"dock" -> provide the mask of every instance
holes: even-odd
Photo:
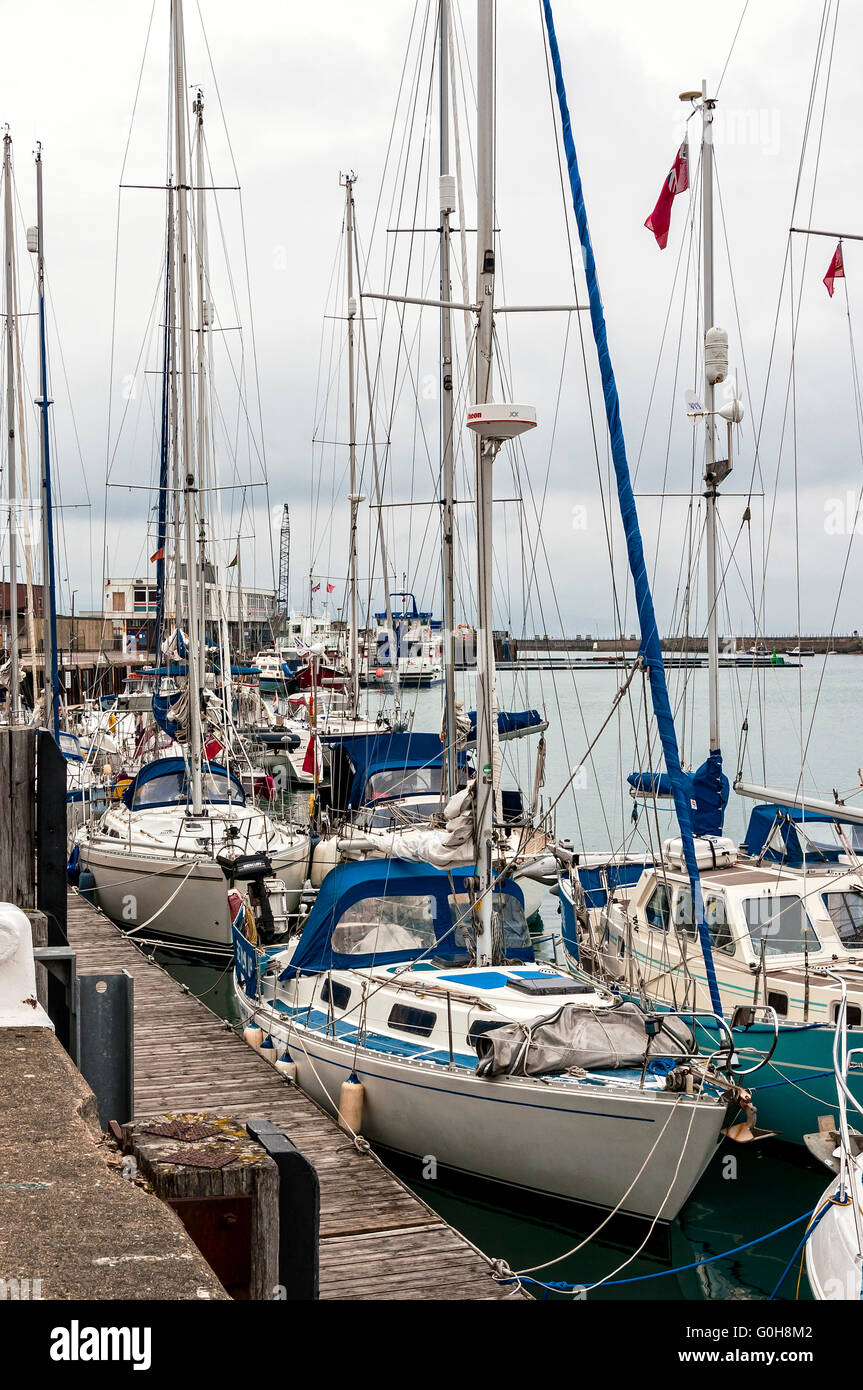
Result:
[[[527,1296],[494,1281],[492,1261],[442,1219],[372,1153],[361,1153],[328,1113],[286,1081],[223,1020],[145,954],[99,910],[70,889],[67,908],[67,934],[81,973],[126,969],[134,978],[134,1073],[135,1119],[170,1112],[215,1112],[245,1119],[264,1118],[278,1126],[316,1167],[320,1182],[320,1298],[343,1300],[486,1300]]]

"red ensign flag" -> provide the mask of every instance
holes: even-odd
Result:
[[[645,227],[653,233],[660,249],[666,248],[670,225],[672,204],[676,195],[689,188],[688,171],[688,144],[685,138],[678,151],[673,165],[664,183],[655,207],[645,223]]]
[[[828,292],[829,296],[833,298],[834,290],[834,278],[845,278],[841,241],[837,246],[827,272],[823,280]]]

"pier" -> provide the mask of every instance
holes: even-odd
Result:
[[[267,1119],[280,1128],[313,1163],[320,1179],[320,1299],[398,1300],[405,1299],[484,1300],[512,1297],[512,1289],[494,1281],[491,1261],[433,1211],[371,1153],[361,1153],[329,1114],[282,1078],[232,1028],[141,951],[97,909],[76,892],[69,891],[66,930],[80,972],[128,970],[134,980],[134,1073],[135,1119],[157,1114],[207,1111],[250,1119]]]

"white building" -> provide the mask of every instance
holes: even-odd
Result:
[[[256,586],[242,587],[242,618],[243,642],[240,641],[239,587],[235,571],[229,571],[229,581],[221,592],[216,580],[214,567],[205,565],[205,621],[214,624],[222,617],[222,591],[224,599],[231,643],[235,650],[253,651],[269,642],[275,617],[276,592]],[[104,613],[111,622],[114,648],[132,655],[142,651],[154,652],[157,603],[157,590],[154,576],[131,578],[111,578],[106,581]],[[169,581],[166,596],[167,621],[174,623],[174,585]],[[184,566],[181,572],[181,607],[185,610],[187,599]]]

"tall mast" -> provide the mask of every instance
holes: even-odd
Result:
[[[350,639],[349,662],[351,689],[351,709],[355,718],[359,710],[359,657],[357,567],[357,512],[360,499],[356,485],[356,405],[354,323],[357,307],[353,291],[353,264],[354,218],[353,187],[357,175],[352,172],[345,175],[346,207],[347,305],[349,425],[349,480],[350,526],[349,571],[350,599]]]
[[[169,473],[172,505],[174,604],[174,626],[179,630],[182,626],[182,596],[180,545],[181,529],[180,506],[179,439],[179,422],[177,369],[176,280],[175,202],[173,181],[169,176],[169,196],[168,200],[169,220],[169,239],[173,248],[169,254],[167,313],[167,329],[171,345],[168,354],[170,406],[171,467]]]
[[[188,631],[187,665],[189,698],[189,729],[192,805],[193,814],[200,814],[202,807],[201,693],[198,666],[198,607],[195,520],[196,506],[195,449],[194,418],[192,400],[192,379],[188,234],[188,184],[185,109],[184,105],[185,83],[182,0],[172,0],[172,36],[174,87],[174,113],[177,191],[177,253],[182,413],[182,457],[184,474],[185,554]]]
[[[494,450],[489,441],[477,436],[475,447],[475,486],[477,529],[477,660],[476,683],[477,727],[476,842],[478,901],[476,917],[476,953],[478,965],[493,961],[495,953],[492,935],[492,862],[495,795],[494,776],[494,654],[492,632],[492,511]],[[495,267],[494,226],[494,155],[495,133],[494,59],[495,0],[478,0],[477,51],[477,302],[479,306],[476,355],[476,404],[483,404],[491,398]]]
[[[238,648],[241,658],[245,650],[244,627],[244,606],[242,576],[242,565],[240,541],[240,531],[238,527],[237,540],[237,591],[238,613]]]
[[[44,237],[41,145],[37,143],[36,157],[37,219],[37,267],[39,310],[40,356],[40,396],[38,400],[41,416],[41,466],[42,512],[44,668],[44,684],[47,722],[58,742],[60,733],[55,568],[50,447],[49,408],[51,404],[48,394],[44,261]]]
[[[9,724],[17,723],[20,716],[20,691],[17,592],[17,519],[15,407],[15,365],[13,303],[13,268],[14,242],[11,173],[12,138],[8,133],[4,136],[5,220],[5,276],[7,360],[7,469],[9,536],[10,672],[7,717]]]
[[[212,487],[215,482],[208,448],[209,440],[207,425],[207,394],[208,384],[206,331],[209,312],[207,274],[204,137],[203,120],[204,101],[202,91],[197,89],[193,107],[195,119],[196,215],[197,343],[196,366],[197,378],[197,463],[199,487]],[[203,506],[200,507],[199,521],[198,572],[196,576],[201,604],[200,642],[198,652],[199,684],[204,689],[206,666],[208,602],[209,591],[206,581],[206,532]]]
[[[706,440],[705,471],[708,633],[709,729],[709,752],[720,749],[719,710],[719,673],[717,547],[717,487],[726,473],[718,478],[715,466],[715,430],[714,419],[715,385],[717,378],[711,368],[708,346],[709,336],[714,325],[713,246],[713,116],[715,101],[707,98],[707,85],[705,80],[702,85],[702,228],[703,250],[703,310],[705,341],[705,427]]]
[[[442,535],[442,563],[444,638],[443,655],[445,686],[444,723],[447,796],[451,797],[457,791],[457,769],[455,695],[454,592],[454,486],[452,344],[451,312],[448,306],[451,296],[450,252],[450,214],[455,208],[455,181],[449,171],[448,9],[448,0],[440,0],[439,40],[440,206],[441,223],[440,236],[441,361]]]
[[[169,178],[167,194],[166,264],[164,305],[165,319],[163,337],[163,370],[160,433],[160,463],[157,532],[157,559],[156,563],[157,605],[155,629],[155,665],[158,672],[160,666],[165,626],[167,562],[167,528],[171,417],[171,382],[172,340],[171,311],[173,260],[173,186]],[[155,688],[159,689],[159,679],[157,675]]]

